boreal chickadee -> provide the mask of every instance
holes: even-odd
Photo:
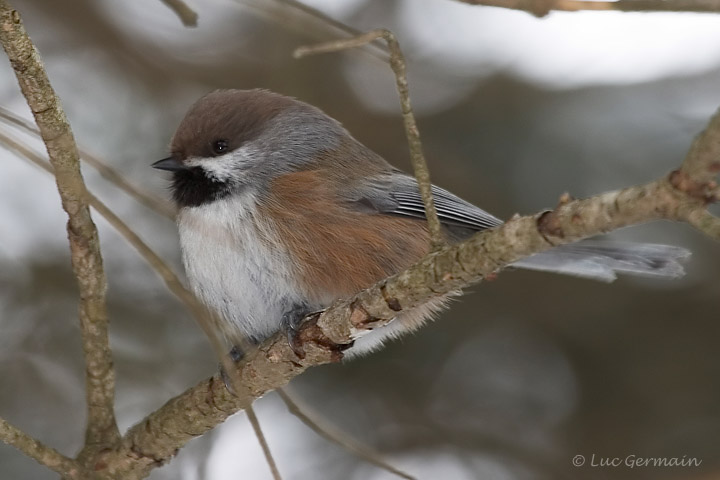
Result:
[[[172,195],[180,210],[177,218],[183,259],[192,290],[219,317],[218,330],[230,342],[236,344],[241,339],[259,342],[312,311],[320,310],[410,266],[428,252],[429,240],[423,204],[415,178],[397,169],[355,139],[336,121],[314,107],[292,98],[263,90],[218,90],[203,97],[191,107],[172,138],[169,157],[152,164],[155,168],[172,171]],[[521,260],[512,266],[556,272],[608,281],[620,273],[674,277],[684,274],[680,262],[690,254],[683,248],[662,245],[587,241],[559,247]],[[459,241],[479,231],[501,225],[499,219],[435,185],[432,191],[447,240]],[[391,323],[360,338],[346,354],[358,354],[380,346],[384,340],[415,329],[443,307],[446,297],[402,313]]]

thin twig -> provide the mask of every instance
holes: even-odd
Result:
[[[390,53],[390,65],[395,75],[397,88],[400,99],[402,114],[414,172],[424,204],[431,241],[431,250],[437,250],[446,244],[434,204],[429,171],[424,156],[418,128],[412,110],[406,73],[406,63],[398,42],[393,33],[385,29],[378,29],[352,38],[342,39],[310,46],[304,46],[297,48],[293,54],[294,58],[300,58],[310,55],[333,52],[354,48],[365,45],[380,38],[386,40]]]
[[[607,1],[563,0],[455,0],[462,3],[472,5],[496,7],[525,11],[539,17],[545,16],[552,11],[576,12],[581,11],[612,11],[635,12],[686,12],[715,13],[720,12],[720,0],[629,0]]]
[[[380,454],[365,446],[350,437],[346,434],[335,427],[326,423],[323,425],[316,415],[315,419],[307,412],[308,408],[304,406],[301,407],[295,399],[283,388],[279,388],[275,390],[287,406],[289,412],[295,416],[319,435],[329,441],[338,445],[356,456],[393,474],[409,480],[416,480],[414,477],[393,466],[383,459]]]
[[[283,4],[283,8],[294,9],[306,15],[314,18],[324,23],[328,26],[340,32],[350,36],[358,36],[363,34],[363,32],[352,27],[329,16],[317,9],[296,0],[276,0]],[[386,56],[390,53],[387,48],[382,42],[371,42],[367,44]]]
[[[252,406],[248,406],[245,411],[254,431],[256,436],[258,439],[274,479],[277,480],[282,480],[282,479],[265,437],[263,433],[258,419]]]
[[[263,14],[272,21],[279,24],[283,29],[291,29],[305,36],[311,35],[319,41],[327,38],[345,35],[353,37],[364,33],[327,15],[321,11],[296,0],[236,0],[245,6]],[[381,41],[375,41],[368,44],[369,48],[360,50],[370,55],[375,59],[387,63],[389,55],[388,47]],[[315,23],[310,26],[306,20]]]
[[[6,0],[0,0],[0,40],[14,70],[22,91],[33,114],[53,165],[57,185],[63,206],[69,217],[67,229],[70,242],[72,266],[80,289],[80,320],[86,369],[86,390],[88,413],[85,452],[117,442],[120,437],[114,413],[115,376],[108,338],[108,321],[105,296],[107,287],[97,231],[90,214],[86,188],[81,174],[79,156],[71,129],[60,103],[49,81],[38,52],[25,31],[18,12],[12,8]]]
[[[115,169],[97,157],[92,155],[81,148],[78,148],[82,161],[87,163],[97,170],[100,175],[108,181],[112,183],[140,203],[159,214],[174,220],[176,212],[174,208],[165,201],[135,186]],[[6,121],[6,123],[16,126],[32,134],[40,136],[40,134],[36,127],[31,123],[3,107],[0,107],[0,119]]]
[[[168,7],[175,12],[185,27],[196,27],[198,22],[198,14],[193,10],[182,0],[160,0]]]
[[[7,444],[16,448],[34,460],[61,475],[64,479],[81,480],[88,480],[96,478],[92,473],[88,471],[76,461],[63,455],[54,449],[33,438],[16,427],[10,424],[5,420],[0,417],[0,440]]]

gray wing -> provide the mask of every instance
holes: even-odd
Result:
[[[351,200],[359,206],[368,207],[380,213],[425,219],[425,210],[416,179],[401,172],[393,172],[378,177],[372,178],[361,189],[348,192]],[[444,225],[458,227],[477,231],[495,227],[502,224],[501,220],[468,202],[441,188],[433,185],[432,192],[439,219]]]
[[[555,272],[606,281],[613,281],[618,273],[663,277],[678,277],[684,274],[682,264],[691,253],[683,248],[664,245],[624,243],[611,241],[599,242],[587,240],[575,244],[559,246],[515,262],[512,266],[529,269]],[[357,208],[379,213],[424,219],[424,208],[416,180],[403,172],[391,172],[370,179],[361,187],[344,193]],[[433,186],[432,191],[440,220],[456,238],[461,239],[474,232],[498,226],[504,222],[490,214],[443,189]]]

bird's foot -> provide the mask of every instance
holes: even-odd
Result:
[[[282,325],[286,332],[288,344],[296,355],[301,359],[305,357],[305,352],[299,337],[300,326],[306,317],[313,314],[319,314],[320,312],[311,310],[306,304],[296,304],[282,316]]]

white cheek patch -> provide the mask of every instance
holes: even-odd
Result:
[[[219,182],[226,182],[243,179],[246,175],[247,170],[253,166],[257,161],[256,150],[247,144],[226,154],[213,157],[194,157],[186,159],[185,164],[190,167],[200,167],[205,171],[208,177]]]

